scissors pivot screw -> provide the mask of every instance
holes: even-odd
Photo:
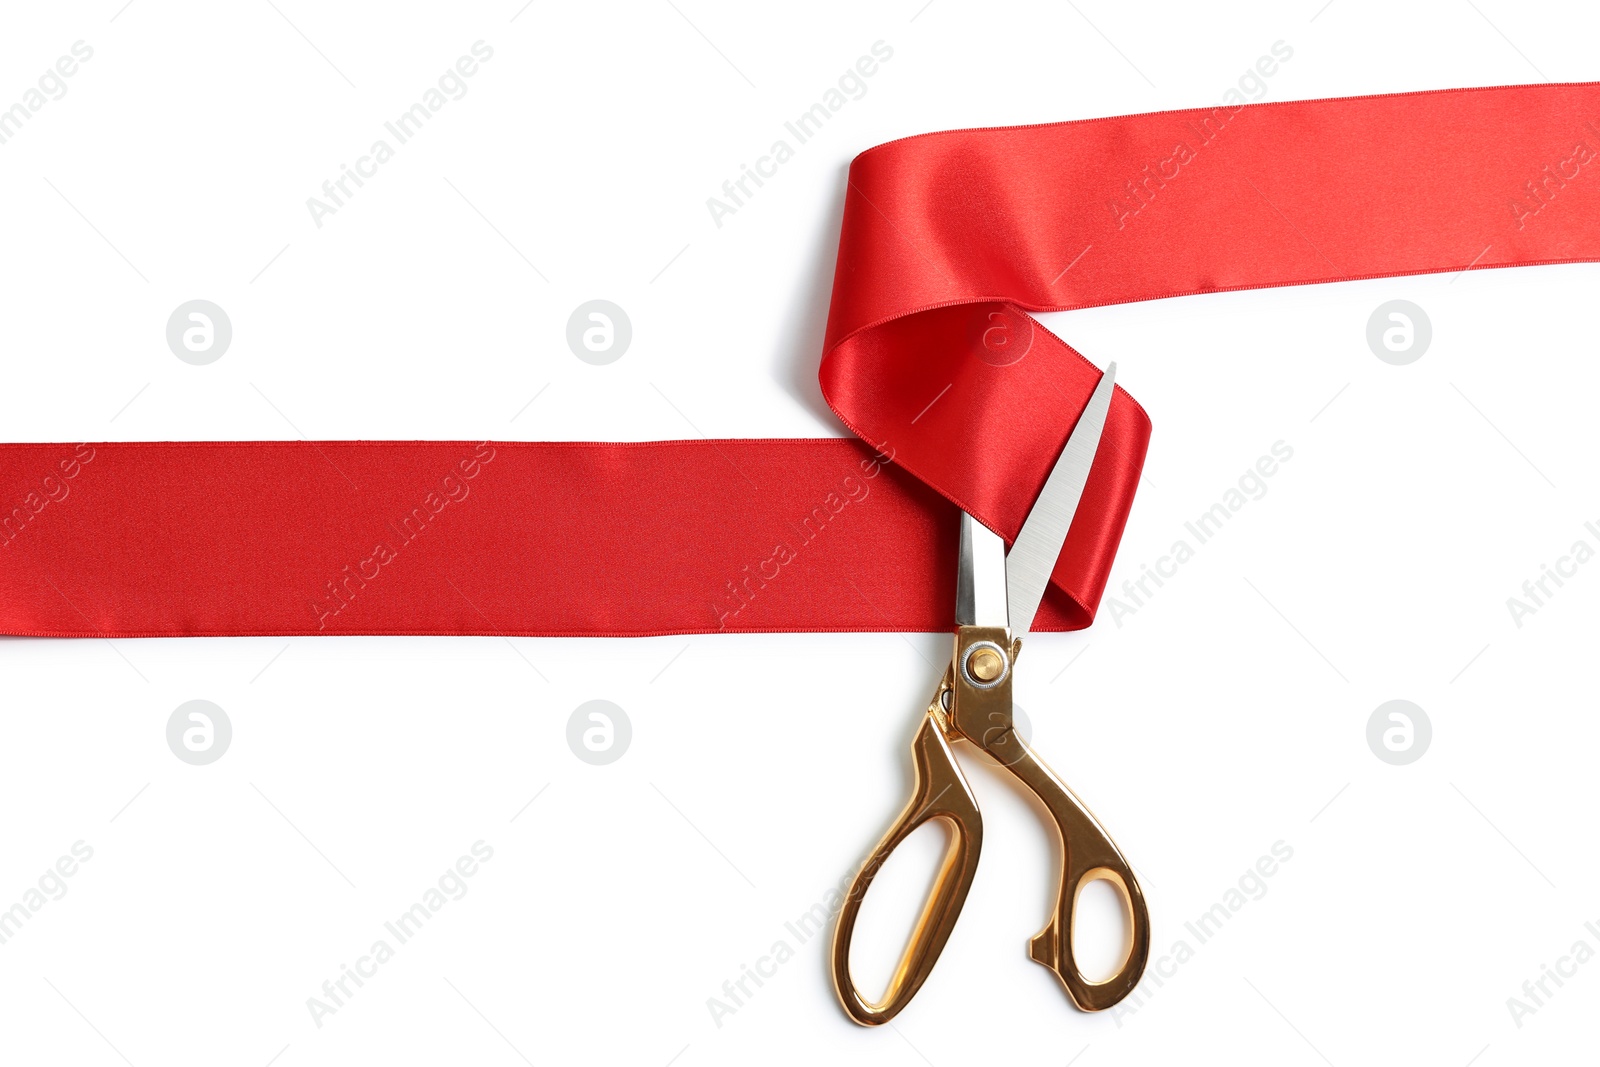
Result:
[[[1003,667],[1003,663],[1000,657],[990,649],[980,649],[974,653],[971,659],[972,674],[981,681],[994,681],[999,675]]]
[[[969,683],[980,689],[989,689],[998,685],[1008,673],[1009,663],[1006,653],[998,644],[990,641],[978,641],[971,645],[962,664],[962,671]]]

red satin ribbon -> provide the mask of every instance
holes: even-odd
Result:
[[[649,443],[258,442],[0,446],[0,633],[55,636],[413,634],[630,635],[718,631],[946,630],[952,624],[956,504],[1013,538],[1099,375],[1092,365],[1018,309],[1060,310],[1202,292],[1600,258],[1600,86],[1589,84],[1464,90],[1173,112],[1027,127],[936,133],[872,148],[852,164],[820,380],[829,405],[861,440],[770,440]],[[1093,472],[1035,628],[1076,628],[1091,622],[1130,508],[1151,428],[1141,408],[1118,390]]]

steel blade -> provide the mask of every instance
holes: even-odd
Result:
[[[1116,363],[1109,364],[1074,428],[1007,557],[1006,574],[1011,630],[1016,637],[1028,632],[1069,531],[1098,448],[1113,392]]]
[[[1007,626],[1007,558],[1003,539],[966,513],[961,512],[956,619],[957,626],[982,626],[1003,627]]]

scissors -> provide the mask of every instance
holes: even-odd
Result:
[[[847,1014],[860,1025],[877,1025],[893,1019],[921,989],[949,938],[975,876],[982,839],[982,821],[975,796],[954,758],[951,744],[964,741],[984,751],[1031,790],[1052,818],[1064,855],[1056,906],[1044,928],[1030,943],[1030,958],[1054,972],[1079,1010],[1098,1011],[1116,1004],[1134,989],[1148,960],[1150,928],[1146,903],[1131,865],[1088,809],[1014,730],[1012,697],[1013,667],[1069,530],[1099,444],[1114,387],[1115,363],[1107,366],[1008,555],[1002,538],[963,511],[961,516],[954,653],[913,742],[914,784],[910,801],[859,872],[841,908],[831,959],[835,989]],[[856,989],[849,965],[850,946],[861,903],[883,861],[913,832],[933,818],[944,820],[953,833],[930,893],[881,1002],[871,1002]],[[1127,934],[1121,966],[1110,978],[1090,982],[1079,969],[1072,950],[1077,896],[1085,884],[1102,878],[1120,894]]]

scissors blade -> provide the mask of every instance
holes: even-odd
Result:
[[[1007,569],[1005,545],[1001,537],[983,525],[966,512],[961,512],[956,615],[957,626],[980,626],[1005,627],[1007,623]]]
[[[1006,580],[1012,632],[1019,637],[1028,632],[1070,528],[1099,445],[1114,388],[1116,364],[1110,362],[1075,426],[1005,561]]]

